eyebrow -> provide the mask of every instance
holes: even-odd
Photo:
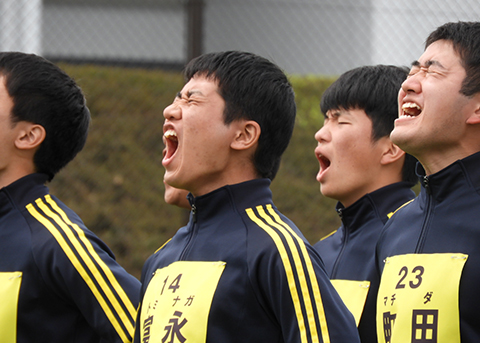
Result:
[[[429,68],[427,67],[433,66],[437,66],[443,69],[445,69],[445,68],[439,61],[435,60],[427,60],[424,65],[424,67]],[[411,65],[414,67],[422,67],[421,63],[417,60],[416,60],[411,63]]]
[[[187,92],[187,97],[188,99],[191,95],[196,94],[203,95],[203,93],[199,90],[194,90],[196,89],[192,90],[191,90]],[[175,97],[181,99],[182,97],[182,93],[180,90]]]
[[[324,117],[327,118],[331,117],[333,118],[337,118],[341,116],[351,116],[351,115],[348,110],[338,109],[329,109],[325,115],[324,113]]]

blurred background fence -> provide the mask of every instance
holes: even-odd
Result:
[[[203,52],[237,49],[251,51],[272,59],[289,73],[336,75],[359,65],[383,63],[394,64],[407,64],[421,53],[424,40],[429,32],[445,22],[458,20],[475,21],[480,19],[480,7],[477,0],[404,0],[400,2],[387,0],[2,0],[0,20],[1,30],[0,49],[31,51],[56,60],[164,67],[180,67],[192,57]]]
[[[313,154],[315,142],[312,136],[322,123],[318,105],[322,92],[336,76],[349,69],[366,64],[385,64],[408,65],[422,54],[425,37],[436,27],[448,21],[480,21],[480,7],[477,0],[405,0],[401,2],[386,0],[0,0],[0,50],[34,52],[56,62],[79,82],[86,94],[93,120],[89,139],[85,150],[53,180],[51,187],[58,196],[81,215],[88,226],[110,245],[122,264],[138,277],[145,258],[174,233],[187,219],[186,211],[164,204],[163,199],[163,170],[161,164],[163,110],[182,86],[181,68],[193,57],[206,52],[229,50],[251,51],[273,60],[291,76],[299,106],[298,120],[291,146],[285,156],[279,175],[272,185],[277,206],[295,221],[312,243],[337,226],[339,222],[333,210],[334,202],[320,196],[315,176],[318,166]]]

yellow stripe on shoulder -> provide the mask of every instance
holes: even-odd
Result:
[[[118,283],[112,272],[100,257],[86,237],[84,231],[70,221],[65,212],[47,194],[46,200],[57,213],[53,212],[41,198],[35,201],[38,207],[44,214],[42,214],[31,204],[27,205],[27,209],[33,217],[45,226],[57,241],[75,268],[84,280],[92,292],[123,342],[130,342],[133,335],[133,324],[136,314],[136,310],[123,289]],[[123,301],[129,312],[128,315],[118,301],[111,288],[101,274],[93,260],[95,260],[105,273],[112,286]],[[101,292],[102,290],[106,295],[108,300],[114,308],[125,327],[126,331],[124,330]],[[95,280],[101,288],[100,291],[95,283],[78,258],[77,255],[82,259]],[[74,233],[75,231],[87,249],[84,248]],[[69,241],[62,235],[62,231]],[[74,250],[71,247],[68,242],[73,246]]]
[[[390,214],[387,214],[388,219],[389,219],[399,210],[415,200],[416,199],[413,199],[405,203],[398,208],[394,211],[389,213]]]
[[[310,334],[313,342],[319,342],[318,337],[318,328],[315,320],[316,316],[313,307],[308,285],[309,283],[313,287],[314,300],[318,308],[318,312],[323,342],[330,343],[323,306],[318,285],[309,254],[302,239],[285,223],[280,218],[270,204],[266,206],[268,214],[264,210],[263,206],[256,206],[260,219],[251,208],[246,211],[250,219],[265,231],[273,240],[276,245],[286,272],[287,279],[295,310],[302,342],[308,342],[306,324],[308,323]],[[301,297],[306,310],[306,314],[305,319],[302,312],[301,305]],[[296,272],[300,285],[300,291],[297,287],[295,281],[295,274]],[[289,251],[293,259],[293,269],[287,250]],[[305,272],[302,261],[304,262],[307,268],[308,279]],[[282,242],[282,237],[286,241],[286,245]]]
[[[163,248],[167,243],[171,241],[172,238],[169,239],[161,246],[153,253],[155,254]]]
[[[336,233],[338,230],[335,230],[331,232],[320,239],[320,241],[322,241]]]

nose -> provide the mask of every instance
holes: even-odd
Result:
[[[179,119],[181,116],[181,108],[176,103],[172,103],[164,109],[163,114],[164,118],[172,120],[173,119]]]
[[[328,128],[326,124],[324,124],[322,128],[321,128],[316,132],[314,136],[317,142],[321,143],[324,142],[328,141],[330,136]]]
[[[422,70],[413,75],[410,76],[402,83],[401,88],[405,93],[413,92],[416,93],[420,93],[421,91],[421,79],[422,81],[426,73]]]

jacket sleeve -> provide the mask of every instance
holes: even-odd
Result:
[[[38,230],[38,235],[35,239],[37,252],[34,251],[36,262],[43,276],[44,280],[60,298],[78,310],[80,316],[84,318],[98,335],[108,342],[131,342],[133,338],[134,326],[140,290],[140,283],[136,278],[129,274],[116,262],[112,252],[99,238],[86,228],[78,216],[64,205],[48,195],[28,205],[27,210],[30,215],[30,225],[41,226],[44,230]]]
[[[252,220],[265,231],[274,243],[269,251],[263,253],[256,265],[260,269],[253,273],[258,276],[255,282],[260,290],[260,296],[264,298],[279,323],[285,342],[359,342],[358,331],[354,320],[330,282],[320,258],[311,245],[305,242],[294,225],[267,205],[264,209],[258,208],[247,213]]]

